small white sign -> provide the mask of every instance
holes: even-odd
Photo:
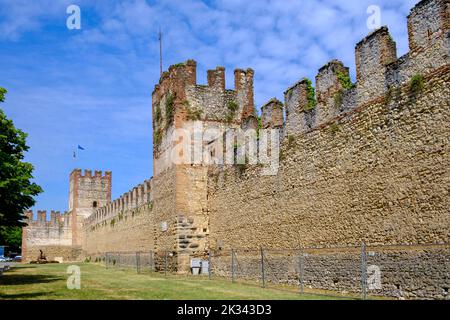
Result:
[[[168,223],[165,221],[161,223],[161,230],[162,232],[166,232],[168,229]]]

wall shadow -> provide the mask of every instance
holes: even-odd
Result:
[[[45,275],[27,275],[7,274],[3,274],[0,278],[0,285],[19,285],[36,284],[40,284],[49,283],[57,281],[64,280],[64,278],[62,277],[57,277]]]
[[[53,292],[36,292],[34,293],[29,293],[9,294],[4,294],[0,293],[0,299],[2,300],[6,300],[25,299],[35,299],[42,296],[46,296],[46,297],[53,294]]]

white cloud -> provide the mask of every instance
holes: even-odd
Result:
[[[12,1],[8,0],[0,0],[0,39],[4,39],[17,41],[24,33],[32,31],[40,31],[44,23],[44,19],[61,18],[65,22],[66,13],[66,9],[70,2],[69,0],[59,0],[61,1],[47,0],[32,1],[26,0],[16,0]]]
[[[281,83],[297,81],[280,74],[280,78],[274,77],[273,65],[281,66],[299,66],[310,75],[332,58],[342,59],[354,71],[354,44],[371,30],[366,29],[367,7],[373,4],[382,7],[382,22],[389,25],[401,53],[407,52],[406,14],[416,1],[365,0],[357,2],[352,0],[330,1],[264,0],[258,1],[218,0],[207,3],[199,0],[182,0],[168,2],[160,0],[149,2],[143,0],[119,1],[110,3],[83,1],[81,3],[82,11],[94,10],[100,19],[99,23],[87,25],[79,35],[75,36],[73,46],[77,46],[79,50],[91,50],[101,55],[101,49],[97,50],[95,46],[104,46],[124,52],[132,50],[136,55],[135,63],[139,63],[143,54],[154,55],[152,63],[157,64],[158,47],[156,42],[158,28],[162,26],[164,34],[164,50],[166,63],[174,63],[190,58],[198,59],[200,73],[218,64],[233,68],[240,67],[253,67],[260,74],[260,81],[268,81],[267,88],[275,88]],[[22,33],[42,27],[43,19],[59,15],[68,1],[55,3],[49,0],[40,5],[30,1],[20,0],[13,3],[0,0],[4,7],[1,14],[7,18],[0,26],[4,37],[18,39]],[[259,102],[278,93],[271,91],[262,97],[255,97]],[[142,79],[142,72],[134,65],[135,79]],[[101,80],[102,72],[100,67],[96,76]],[[259,61],[269,61],[267,66]]]
[[[162,28],[164,35],[164,58],[165,66],[192,58],[198,60],[198,82],[206,82],[206,70],[221,64],[227,68],[227,87],[234,87],[233,69],[250,67],[255,70],[255,99],[258,107],[274,96],[282,100],[286,88],[305,76],[314,79],[318,69],[334,57],[341,60],[354,72],[354,45],[371,31],[366,28],[367,8],[370,4],[380,5],[383,23],[389,26],[401,54],[406,53],[408,47],[406,17],[415,0],[364,0],[360,1],[348,0],[260,0],[256,1],[240,0],[177,0],[171,1],[157,0],[77,1],[82,13],[82,30],[78,32],[65,31],[66,7],[73,2],[69,0],[0,0],[0,66],[3,84],[11,90],[5,108],[21,127],[28,129],[33,146],[31,155],[40,165],[39,177],[50,176],[58,161],[65,161],[72,144],[84,141],[100,155],[83,162],[79,166],[91,166],[93,162],[97,168],[119,169],[121,175],[116,181],[130,182],[129,176],[145,179],[150,175],[151,141],[151,92],[159,77],[159,65],[158,28]],[[60,167],[63,183],[70,163]],[[33,35],[33,49],[28,47],[29,35]],[[131,185],[119,185],[119,193]]]

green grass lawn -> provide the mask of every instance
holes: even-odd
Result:
[[[102,299],[112,300],[117,299],[182,300],[280,300],[337,299],[334,297],[307,295],[301,295],[293,291],[291,292],[272,289],[265,289],[245,284],[234,283],[224,280],[211,280],[201,277],[197,278],[176,276],[165,277],[159,274],[137,274],[131,270],[121,270],[107,269],[102,265],[80,263],[81,273],[81,290],[69,290],[66,285],[68,277],[67,270],[68,264],[28,265],[19,265],[0,276],[0,299],[79,299],[83,300]]]

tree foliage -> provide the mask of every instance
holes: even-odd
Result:
[[[0,226],[5,227],[18,227],[26,225],[23,221],[25,217],[23,213],[35,204],[34,196],[36,196],[43,191],[37,184],[31,182],[32,177],[33,166],[29,163],[23,161],[25,152],[30,149],[26,144],[26,139],[27,135],[19,129],[15,128],[13,121],[8,119],[0,108]],[[6,90],[0,87],[0,101],[4,103]]]
[[[22,239],[22,228],[20,227],[6,227],[2,226],[1,228],[0,226],[0,245],[4,245],[8,246],[10,250],[17,250],[21,247]]]
[[[0,88],[0,102],[4,102],[6,93],[7,93],[7,90],[1,87]]]
[[[304,78],[305,84],[306,82],[307,100],[308,102],[306,106],[305,107],[305,111],[307,111],[315,109],[317,105],[317,103],[315,95],[315,89],[312,85],[312,81],[307,78]]]

